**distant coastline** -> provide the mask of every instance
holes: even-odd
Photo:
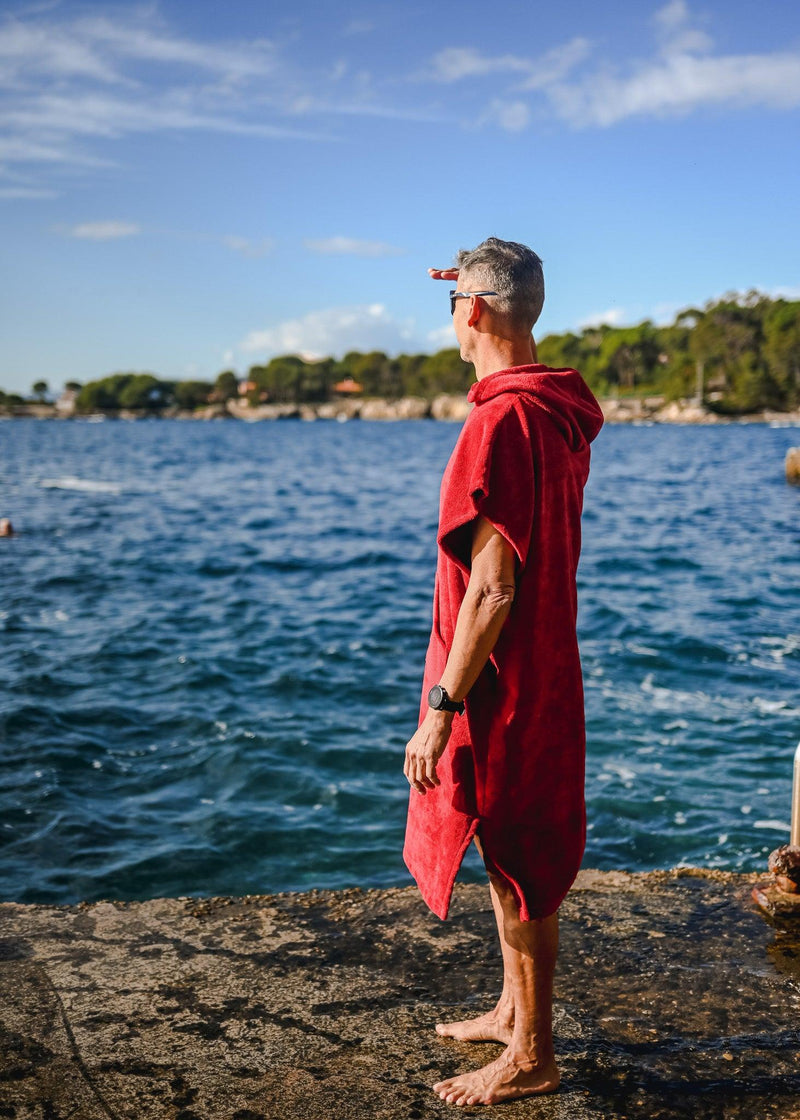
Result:
[[[337,400],[314,404],[268,404],[252,405],[240,400],[213,403],[193,410],[170,408],[157,412],[139,409],[123,409],[87,414],[65,414],[53,404],[32,402],[0,408],[0,420],[28,418],[66,420],[83,422],[114,421],[137,421],[150,418],[204,421],[233,419],[248,422],[283,420],[324,421],[378,420],[383,421],[428,419],[462,423],[472,408],[466,396],[461,394],[441,394],[431,399],[410,396],[393,399],[376,397]],[[736,423],[763,423],[800,425],[800,410],[780,411],[766,409],[739,415],[719,414],[691,399],[667,400],[663,396],[600,398],[606,423],[714,425]]]

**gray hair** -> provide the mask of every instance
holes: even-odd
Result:
[[[507,317],[515,329],[529,331],[538,319],[544,303],[544,280],[542,262],[538,255],[525,245],[490,237],[472,250],[460,250],[456,257],[456,264],[461,274],[468,274],[471,284],[497,293],[497,300],[493,299],[491,305],[502,316]]]

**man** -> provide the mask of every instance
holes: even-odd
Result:
[[[404,771],[411,789],[404,857],[427,903],[443,920],[447,915],[454,880],[468,844],[474,839],[486,864],[503,957],[503,990],[495,1009],[477,1019],[437,1025],[438,1034],[462,1040],[496,1040],[506,1045],[503,1055],[483,1068],[436,1084],[433,1089],[445,1101],[459,1105],[485,1104],[557,1089],[559,1081],[552,1040],[552,988],[558,941],[558,909],[577,873],[585,845],[583,692],[576,634],[576,583],[583,490],[589,467],[589,444],[602,426],[601,409],[578,373],[537,364],[532,328],[543,306],[544,285],[540,258],[526,246],[490,238],[475,249],[458,253],[456,269],[429,270],[432,278],[458,281],[450,304],[462,358],[474,364],[477,380],[468,394],[474,404],[442,479],[432,631],[426,660],[419,728],[407,745]]]

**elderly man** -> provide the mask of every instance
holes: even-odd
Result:
[[[458,1105],[488,1104],[556,1089],[560,1081],[552,1041],[552,988],[558,941],[558,909],[577,873],[585,845],[583,691],[576,632],[576,582],[583,489],[589,472],[589,444],[603,424],[600,408],[578,372],[537,365],[532,329],[543,307],[544,285],[540,258],[526,246],[490,238],[475,249],[458,253],[456,269],[430,270],[431,277],[458,282],[449,299],[462,359],[474,364],[477,379],[468,396],[475,405],[462,430],[442,480],[432,631],[426,659],[419,729],[407,745],[404,771],[411,789],[404,857],[427,903],[440,918],[446,918],[454,880],[468,845],[474,838],[487,869],[503,959],[503,989],[495,1008],[477,1019],[437,1025],[438,1034],[462,1040],[497,1040],[506,1047],[501,1056],[481,1069],[435,1084],[434,1089],[443,1100]]]

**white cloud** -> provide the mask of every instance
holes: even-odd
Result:
[[[235,235],[225,235],[220,240],[224,246],[249,258],[260,258],[270,253],[273,249],[275,244],[274,239],[265,237],[259,240],[254,240]]]
[[[276,62],[275,49],[269,41],[263,39],[222,46],[217,44],[178,38],[157,25],[153,26],[152,13],[145,10],[140,18],[127,23],[100,16],[78,20],[73,28],[73,34],[83,39],[105,55],[109,53],[122,57],[166,64],[180,64],[209,71],[226,81],[237,82],[250,77],[272,73]]]
[[[363,240],[342,236],[336,236],[324,239],[306,239],[304,243],[306,248],[313,252],[325,255],[352,255],[362,257],[375,258],[401,255],[406,251],[380,241]]]
[[[207,111],[180,92],[168,91],[151,95],[143,93],[137,101],[103,92],[41,95],[33,102],[7,110],[4,116],[8,123],[22,132],[37,131],[45,135],[60,134],[65,137],[87,136],[115,139],[128,134],[175,130],[201,130],[266,138],[289,137],[307,139],[320,138],[294,128],[238,119],[235,115]],[[64,150],[64,158],[74,159],[74,153]]]
[[[507,132],[516,132],[524,130],[528,125],[530,118],[530,111],[527,105],[520,100],[510,101],[505,101],[498,99],[492,99],[486,111],[480,119],[479,124],[494,123]]]
[[[691,16],[686,0],[671,0],[665,6],[656,11],[654,18],[658,34],[662,40],[664,54],[710,50],[714,41],[703,31],[691,25]]]
[[[712,55],[713,39],[697,26],[686,0],[670,0],[653,16],[660,48],[655,58],[634,63],[627,74],[606,67],[572,84],[556,81],[545,92],[557,113],[574,125],[608,127],[630,117],[684,115],[706,106],[792,108],[800,106],[800,51],[777,51],[772,53],[736,55]]]
[[[130,9],[115,20],[102,16],[57,20],[41,20],[9,17],[0,28],[0,84],[10,84],[35,74],[61,78],[82,78],[107,83],[136,84],[121,68],[126,59],[165,64],[179,64],[211,73],[222,81],[231,82],[271,73],[276,63],[275,49],[269,41],[259,40],[222,45],[177,37],[169,33],[159,20],[153,8]]]
[[[724,105],[743,108],[758,105],[780,110],[800,106],[800,52],[768,55],[698,57],[687,54],[672,55],[662,61],[643,66],[630,77],[622,78],[609,74],[598,74],[578,85],[556,87],[548,93],[558,113],[576,126],[595,125],[607,127],[632,116],[661,116],[686,114],[703,106]]]
[[[587,56],[590,49],[588,40],[577,36],[568,42],[550,50],[540,57],[523,57],[511,54],[496,56],[488,56],[471,47],[452,47],[444,49],[433,56],[431,77],[438,82],[451,83],[465,79],[501,74],[521,74],[526,76],[519,89],[538,89],[562,78]]]
[[[68,28],[47,24],[27,23],[10,17],[0,29],[0,86],[13,85],[16,81],[43,74],[61,79],[79,77],[104,82],[115,82],[120,79],[106,59],[81,37],[74,34]]]
[[[347,37],[367,34],[373,31],[376,25],[373,21],[365,19],[353,19],[343,28],[342,35]]]
[[[82,223],[71,228],[68,232],[70,237],[100,241],[113,240],[137,235],[141,232],[139,226],[129,222],[108,220]]]
[[[426,340],[429,345],[437,350],[454,348],[457,344],[455,332],[451,322],[445,325],[445,326],[428,331],[426,335]]]
[[[57,192],[44,188],[19,186],[17,187],[0,187],[0,199],[49,199],[57,197]]]
[[[480,77],[495,73],[528,72],[531,67],[531,60],[512,55],[490,57],[484,56],[477,49],[466,47],[450,47],[438,52],[433,58],[433,71],[431,76],[437,81],[450,83],[467,78]]]
[[[367,351],[377,349],[396,353],[414,343],[413,321],[400,321],[393,317],[381,303],[327,309],[310,312],[301,318],[286,321],[274,327],[250,332],[238,346],[242,352],[264,358],[280,354],[295,353],[309,360],[327,356],[341,356],[349,350]]]
[[[590,54],[591,46],[588,40],[582,37],[577,37],[549,51],[531,64],[532,75],[519,87],[524,90],[543,89],[561,80]]]
[[[584,318],[578,325],[578,329],[581,329],[603,325],[616,326],[622,325],[626,317],[624,309],[620,308],[611,308],[604,311],[594,312]]]
[[[282,57],[270,40],[205,40],[171,31],[154,4],[121,6],[114,16],[73,14],[68,5],[34,6],[0,18],[0,94],[3,104],[0,138],[0,176],[36,164],[38,181],[30,183],[31,189],[52,190],[52,177],[74,167],[114,166],[97,154],[101,144],[137,133],[206,131],[253,138],[331,141],[331,129],[300,130],[292,106],[308,94],[313,104],[324,104],[334,84],[344,99],[358,93],[351,106],[354,113],[361,98],[367,112],[375,99],[356,74],[342,91],[347,75],[313,70]]]
[[[654,14],[654,21],[667,35],[685,24],[689,16],[688,6],[685,0],[671,0]]]
[[[526,128],[532,116],[528,105],[518,97],[520,93],[539,93],[554,114],[575,127],[609,127],[631,117],[660,117],[686,115],[708,105],[733,109],[757,107],[785,110],[800,107],[800,49],[737,55],[713,53],[714,43],[684,0],[670,0],[653,14],[656,39],[652,56],[615,66],[603,59],[590,66],[591,46],[587,39],[577,36],[534,59],[511,53],[492,57],[473,47],[449,47],[434,56],[428,74],[435,82],[450,83],[492,75],[500,88],[481,120],[516,132]],[[504,90],[501,76],[507,77]]]

